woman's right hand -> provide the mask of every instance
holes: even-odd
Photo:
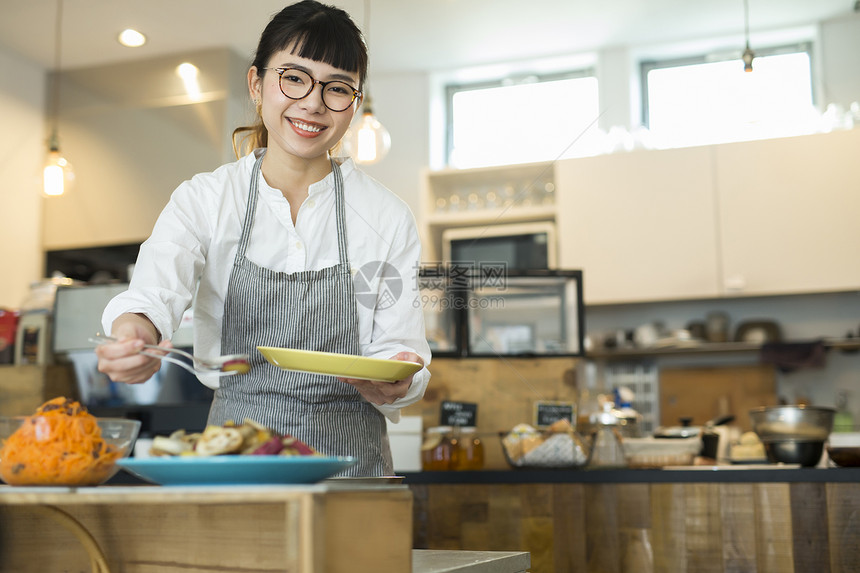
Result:
[[[173,346],[168,339],[158,344],[158,336],[155,327],[144,315],[136,314],[124,314],[117,318],[112,325],[111,334],[118,341],[104,344],[97,346],[95,350],[98,360],[98,370],[108,376],[112,381],[133,384],[142,383],[148,380],[160,369],[161,360],[140,354],[144,344],[155,344],[168,348]]]

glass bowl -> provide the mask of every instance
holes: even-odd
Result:
[[[97,418],[88,415],[83,416],[32,415],[34,416],[0,417],[0,478],[9,485],[26,486],[68,486],[75,487],[100,485],[112,477],[119,469],[115,460],[130,455],[141,425],[141,421],[117,418]]]

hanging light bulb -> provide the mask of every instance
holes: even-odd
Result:
[[[749,23],[748,0],[744,0],[744,14],[746,47],[742,54],[742,60],[744,64],[744,71],[748,73],[753,71],[752,63],[755,56],[755,54],[750,47],[749,38]]]
[[[63,0],[58,0],[55,42],[55,65],[53,83],[53,99],[52,103],[53,113],[53,125],[51,135],[48,144],[48,152],[43,171],[43,192],[45,196],[52,197],[62,195],[69,190],[74,179],[74,173],[71,163],[63,157],[60,151],[58,131],[59,100],[60,92],[60,80],[61,26]]]
[[[747,43],[747,45],[742,55],[742,59],[744,63],[744,72],[752,72],[753,70],[752,64],[755,54]]]
[[[46,196],[50,197],[62,195],[69,190],[74,179],[74,172],[71,164],[62,155],[59,149],[59,145],[56,133],[53,133],[50,140],[48,154],[43,171],[43,191]]]
[[[379,121],[374,114],[371,105],[369,94],[364,100],[362,108],[363,112],[361,117],[350,129],[345,138],[346,145],[348,154],[352,156],[358,164],[371,164],[376,163],[385,157],[390,149],[391,141],[389,132]]]
[[[373,112],[371,98],[366,89],[362,104],[362,115],[350,129],[344,137],[345,150],[358,164],[373,164],[383,159],[391,148],[391,140],[389,132],[379,121]],[[365,0],[364,23],[364,31],[367,43],[369,44],[370,28],[370,0]]]

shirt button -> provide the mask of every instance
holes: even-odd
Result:
[[[312,199],[308,199],[306,202],[306,206],[310,208],[313,208],[315,205],[315,201]]]
[[[303,243],[299,242],[296,242],[295,245],[297,249],[301,250],[303,247]]]

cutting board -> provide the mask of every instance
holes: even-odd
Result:
[[[755,407],[777,404],[776,377],[773,365],[751,365],[747,366],[729,366],[702,368],[660,368],[659,379],[660,426],[677,426],[681,417],[691,417],[693,426],[699,426],[716,417],[731,414],[735,416],[733,424],[745,431],[751,430],[751,422],[748,412]]]

